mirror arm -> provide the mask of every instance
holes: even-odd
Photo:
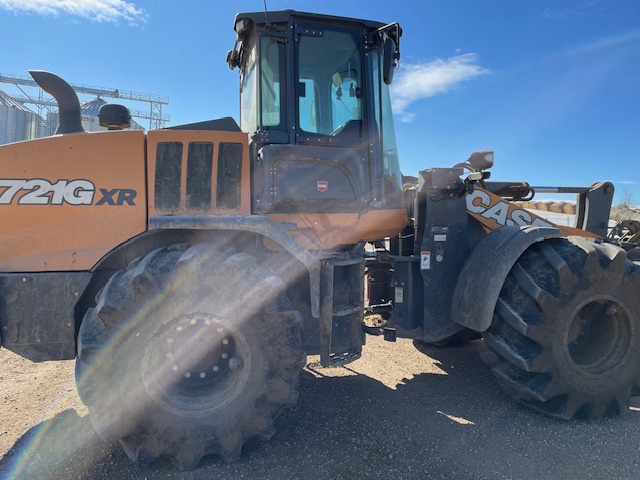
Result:
[[[396,48],[394,55],[394,59],[398,62],[397,66],[399,65],[400,55],[400,39],[402,35],[402,29],[397,21],[378,28],[378,32],[381,34],[385,34],[395,42]]]

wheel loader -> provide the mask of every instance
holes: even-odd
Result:
[[[531,197],[535,190],[528,183],[490,181],[493,152],[480,151],[450,168],[428,168],[409,178],[400,172],[389,91],[400,57],[400,25],[287,10],[238,14],[234,22],[236,41],[226,60],[240,79],[240,126],[230,117],[145,132],[126,130],[131,121],[126,107],[105,104],[99,115],[106,132],[83,132],[78,98],[66,81],[48,72],[31,71],[33,78],[58,101],[60,124],[55,136],[0,146],[0,212],[0,345],[35,362],[76,359],[77,390],[99,435],[107,441],[119,441],[131,459],[145,464],[165,455],[183,470],[194,469],[203,456],[216,455],[226,461],[237,460],[246,441],[272,437],[277,414],[297,401],[299,376],[307,355],[319,355],[323,367],[342,366],[360,357],[366,332],[442,344],[481,336],[487,348],[483,355],[501,386],[523,405],[559,418],[593,420],[625,413],[640,377],[640,270],[606,234],[614,185],[606,182],[571,190],[579,197],[576,228],[559,227],[514,203]],[[374,327],[365,321],[365,315],[381,319]]]

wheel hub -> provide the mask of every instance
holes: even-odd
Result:
[[[248,344],[240,331],[224,319],[210,314],[192,313],[177,318],[163,325],[155,334],[148,343],[143,356],[142,375],[145,388],[156,404],[168,412],[182,416],[195,417],[208,415],[224,408],[239,395],[247,382],[251,359]]]
[[[574,311],[565,331],[565,352],[573,368],[584,376],[595,378],[602,378],[610,375],[617,371],[626,361],[631,352],[636,332],[630,316],[622,303],[618,300],[609,296],[597,296],[582,302]]]

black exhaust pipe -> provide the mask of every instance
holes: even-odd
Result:
[[[81,113],[80,104],[76,93],[70,85],[60,77],[50,72],[37,70],[30,70],[29,72],[42,89],[54,97],[58,105],[59,124],[56,130],[55,134],[62,134],[84,132],[81,122]]]

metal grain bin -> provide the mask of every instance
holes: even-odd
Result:
[[[40,116],[23,105],[17,102],[4,92],[0,91],[0,144],[12,143],[13,142],[37,138],[40,135],[43,122]]]

